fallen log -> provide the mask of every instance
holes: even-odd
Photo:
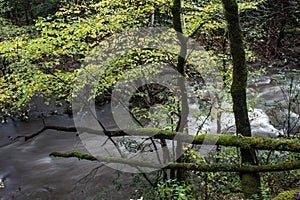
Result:
[[[197,171],[206,172],[221,172],[219,171],[228,172],[240,172],[244,173],[261,172],[270,172],[291,170],[295,170],[300,169],[300,161],[298,160],[286,161],[274,164],[262,165],[247,165],[225,164],[218,164],[196,163],[183,163],[171,162],[164,166],[150,162],[140,161],[128,158],[115,157],[99,156],[95,157],[91,155],[78,152],[65,153],[57,152],[51,152],[50,156],[67,158],[74,157],[80,159],[92,161],[97,161],[111,163],[116,163],[125,164],[129,165],[133,167],[144,167],[156,169],[180,169]]]
[[[244,148],[251,148],[261,150],[270,150],[285,151],[296,152],[300,153],[300,140],[294,139],[271,138],[253,137],[238,136],[225,134],[203,134],[196,136],[188,135],[184,133],[177,132],[173,132],[169,130],[163,130],[152,128],[144,128],[123,130],[113,131],[109,131],[97,130],[84,127],[73,127],[51,126],[45,126],[39,131],[31,135],[27,136],[17,136],[20,137],[25,137],[25,141],[31,139],[44,131],[49,130],[53,130],[71,132],[86,132],[92,134],[102,135],[108,137],[133,136],[150,137],[154,139],[162,139],[175,140],[193,144],[197,145],[201,145],[205,142],[206,145],[217,145],[237,147]]]

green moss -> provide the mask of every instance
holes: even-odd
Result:
[[[297,200],[297,198],[295,198],[295,195],[298,193],[300,193],[300,188],[298,189],[293,190],[285,191],[281,193],[276,197],[271,200]]]
[[[75,157],[79,159],[88,160],[94,161],[98,159],[94,157],[94,156],[86,154],[79,152],[72,152],[68,154],[64,153],[57,152],[53,152],[49,155],[51,156],[58,157],[64,157],[66,158],[71,157]]]
[[[254,194],[260,194],[259,185],[260,187],[260,177],[256,175],[258,174],[256,173],[246,173],[248,174],[243,174],[241,175],[241,179],[242,185],[241,183],[243,194],[244,192],[245,197],[250,197]]]

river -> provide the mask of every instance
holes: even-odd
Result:
[[[118,191],[112,181],[116,176],[116,171],[96,161],[79,160],[76,158],[58,158],[50,157],[49,153],[54,151],[67,152],[76,151],[87,152],[76,133],[51,130],[46,130],[38,136],[26,141],[22,138],[13,139],[19,136],[29,135],[38,131],[44,126],[41,118],[34,118],[27,122],[9,120],[8,123],[0,125],[0,199],[7,200],[14,199],[18,200],[47,199],[79,199],[96,198],[100,192],[105,190],[101,197],[105,199],[128,199],[134,192],[134,188],[131,188],[129,184],[131,179],[129,175],[125,173],[121,173],[117,181],[124,186],[123,190]],[[264,76],[251,83],[249,91],[255,97],[271,102],[275,100],[282,100],[277,86],[270,86],[271,80],[269,76]],[[256,115],[253,116],[252,125],[252,132],[262,136],[275,136],[278,130],[269,123],[270,119],[264,111],[262,104],[256,104],[255,109]],[[69,126],[75,126],[72,117],[68,115],[58,115],[45,118],[46,125]],[[107,105],[98,109],[98,111],[104,113],[110,108]],[[228,115],[227,118],[233,118]],[[253,93],[254,89],[257,93]]]

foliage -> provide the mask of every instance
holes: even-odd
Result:
[[[163,179],[153,188],[145,181],[141,175],[136,175],[133,186],[138,189],[132,198],[135,199],[156,199],[161,198],[165,199],[182,198],[186,195],[190,199],[210,199],[214,200],[221,199],[243,199],[243,196],[241,192],[240,183],[237,173],[231,173],[217,172],[213,173],[199,172],[191,172],[190,177],[192,178],[186,182],[182,183],[172,179]],[[294,171],[262,173],[262,189],[261,187],[262,194],[261,198],[260,198],[254,196],[248,200],[262,199],[267,200],[275,196],[280,192],[292,188],[297,188],[299,185],[299,171],[293,170]],[[189,148],[186,148],[185,154],[185,162],[206,163],[214,163],[218,162],[223,163],[238,163],[240,162],[237,156],[237,149],[233,148],[225,148],[220,151],[212,153],[204,157],[199,154],[199,152]],[[285,152],[275,152],[270,155],[265,151],[260,151],[258,155],[261,162],[268,160],[269,163],[278,162],[281,160],[298,159],[299,155],[295,153],[288,154]],[[157,174],[152,174],[153,181],[157,180]]]
[[[169,179],[168,180],[158,183],[156,193],[157,196],[164,199],[185,200],[190,200],[195,199],[195,196],[193,194],[193,189],[192,185],[188,185],[182,184],[184,185],[178,184],[179,183],[175,180]]]
[[[149,26],[150,15],[154,14],[154,26],[166,25],[171,27],[170,20],[170,1],[145,1],[144,3],[124,2],[116,0],[110,1],[65,1],[45,1],[37,6],[45,6],[52,2],[56,7],[57,12],[53,14],[49,11],[46,18],[40,18],[34,23],[34,27],[17,27],[8,20],[3,18],[3,25],[1,29],[0,50],[1,53],[0,58],[0,74],[4,75],[1,79],[1,100],[6,100],[11,99],[13,103],[0,102],[3,105],[0,116],[4,117],[25,116],[30,109],[30,105],[23,109],[28,103],[33,95],[38,94],[46,97],[51,93],[55,94],[57,99],[63,99],[70,103],[71,86],[83,58],[88,55],[92,48],[96,46],[103,40],[110,36],[128,29]],[[211,42],[218,39],[211,33],[225,28],[224,21],[220,17],[216,17],[216,12],[221,16],[219,0],[215,2],[197,3],[185,2],[186,33],[191,34],[194,30],[199,36],[204,33],[203,38],[211,38]],[[132,58],[137,55],[128,55],[115,60],[114,67],[110,69],[114,72],[98,85],[100,86],[98,95],[101,96],[105,90],[109,92],[113,83],[121,76],[124,68],[131,69],[139,64],[153,62],[165,59],[160,57],[166,52],[153,52],[157,55],[145,56],[148,52],[137,52],[141,61]],[[1,3],[6,5],[2,13],[10,12],[13,6],[11,6],[2,1]],[[26,88],[26,85],[30,87],[13,96],[12,93],[19,88]],[[61,80],[65,75],[71,82]],[[38,78],[33,82],[30,76]],[[10,85],[9,88],[3,89],[4,85]],[[53,86],[60,85],[55,91]],[[202,29],[196,30],[199,24]],[[42,82],[45,76],[47,81]],[[45,88],[49,88],[46,94]],[[36,5],[34,0],[32,6]],[[22,74],[25,70],[26,74]]]
[[[233,173],[217,172],[213,173],[201,172],[197,171],[193,171],[191,176],[193,180],[194,188],[197,196],[201,199],[212,199],[229,198],[233,196],[237,193],[241,191],[240,186],[239,180],[237,174]],[[223,148],[219,151],[211,151],[208,155],[204,156],[199,153],[199,151],[187,148],[185,154],[186,152],[186,157],[190,162],[199,163],[239,163],[238,153],[235,148],[230,148],[226,147],[228,148]]]
[[[70,102],[71,97],[72,83],[82,60],[81,59],[89,53],[91,48],[95,46],[105,38],[114,34],[133,27],[146,26],[148,22],[149,17],[159,5],[158,3],[162,3],[167,4],[167,2],[147,1],[147,6],[126,2],[121,3],[116,0],[114,1],[104,1],[91,3],[75,4],[61,4],[68,7],[60,7],[58,11],[50,18],[41,18],[36,21],[35,28],[37,33],[35,38],[21,27],[19,32],[13,25],[8,25],[8,30],[4,27],[3,29],[7,37],[2,42],[0,39],[0,58],[1,64],[0,69],[1,75],[1,114],[2,118],[18,116],[25,116],[31,107],[24,108],[35,94],[46,96],[51,93],[55,95],[57,99],[63,99]],[[81,16],[81,11],[85,11],[88,6],[92,11]],[[19,90],[18,95],[13,95],[15,90]],[[47,88],[47,92],[45,94],[45,88]],[[18,88],[26,88],[21,90]]]
[[[256,52],[260,52],[261,56],[269,58],[272,57],[280,57],[282,53],[283,53],[281,49],[284,45],[286,38],[287,40],[289,30],[294,30],[295,33],[298,26],[299,27],[300,10],[300,5],[298,1],[270,0],[265,0],[263,1],[258,1],[257,9],[248,9],[241,13],[241,18],[242,22],[245,32],[246,38],[245,36],[246,41],[252,44],[251,49],[256,49]],[[257,43],[252,43],[253,40],[257,41]]]
[[[146,182],[139,178],[135,180],[137,188],[139,188],[131,199],[162,199],[166,199],[174,200],[172,199],[181,200],[194,200],[198,199],[195,193],[194,194],[194,189],[192,184],[183,183],[179,183],[176,179],[170,179],[159,181],[155,187],[156,188],[142,187],[141,188],[140,184],[144,185],[145,183]]]
[[[278,195],[277,197],[273,198],[273,200],[286,200],[295,199],[295,200],[299,199],[299,192],[300,194],[299,190],[295,189],[297,190],[292,190],[283,192]]]

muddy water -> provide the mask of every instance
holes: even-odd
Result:
[[[36,132],[42,128],[43,124],[41,119],[35,119],[28,122],[16,122],[10,121],[6,124],[0,125],[0,199],[18,199],[22,200],[31,199],[85,199],[89,197],[97,197],[97,194],[104,189],[108,192],[101,196],[105,199],[128,199],[133,192],[133,188],[129,187],[129,175],[124,174],[119,177],[119,182],[125,185],[125,189],[120,191],[116,190],[115,186],[112,182],[115,176],[115,171],[107,167],[101,163],[71,158],[66,159],[50,157],[49,153],[55,151],[65,152],[76,151],[86,152],[79,138],[75,133],[47,130],[38,136],[24,142],[24,138],[12,139],[18,136],[29,135]],[[274,95],[274,91],[279,90],[274,85],[270,90],[270,77],[262,77],[254,82],[248,92],[253,93],[254,89],[257,93],[252,96],[268,101],[272,101],[282,98],[279,93]],[[279,131],[269,124],[269,119],[263,109],[262,105],[256,104],[256,110],[259,115],[254,116],[257,120],[252,121],[253,132],[258,133],[262,136],[270,132]],[[74,126],[72,118],[68,115],[52,116],[45,119],[46,125],[53,125]],[[109,107],[105,106],[98,110],[104,117]],[[112,125],[109,116],[103,121],[108,127]]]

